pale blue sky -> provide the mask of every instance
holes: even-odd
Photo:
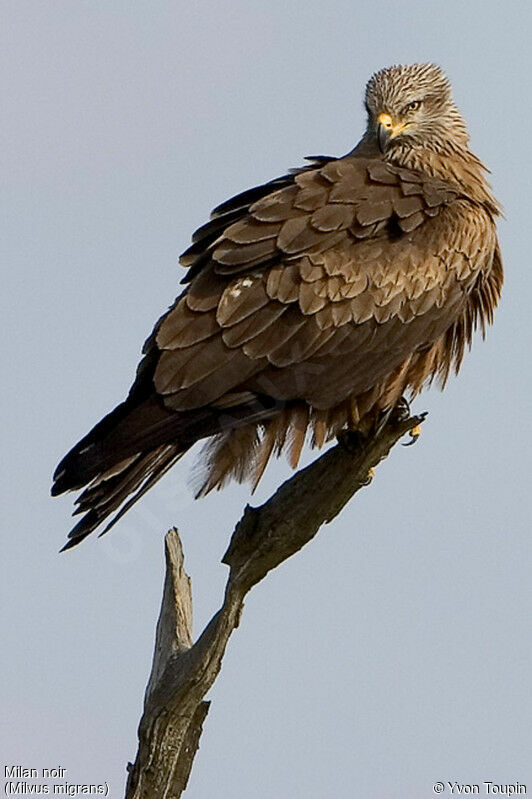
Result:
[[[249,492],[240,486],[196,503],[186,483],[194,457],[187,457],[103,540],[92,539],[68,554],[56,554],[70,525],[71,498],[49,499],[50,475],[59,457],[127,392],[145,336],[179,290],[178,254],[213,206],[237,191],[282,173],[311,153],[344,154],[363,132],[362,91],[371,72],[392,63],[432,60],[445,67],[469,126],[474,150],[490,165],[495,190],[507,213],[500,230],[507,275],[504,299],[486,343],[477,340],[459,376],[444,392],[427,392],[414,407],[431,412],[419,444],[407,450],[398,447],[371,484],[318,538],[252,591],[216,687],[186,799],[234,796],[274,799],[429,798],[435,781],[532,783],[530,600],[530,363],[529,146],[532,124],[529,79],[529,2],[270,2],[109,2],[4,1],[1,38],[3,219],[4,418],[2,605],[1,751],[6,764],[66,767],[71,782],[109,782],[112,799],[122,796],[126,761],[132,760],[162,587],[163,533],[173,523],[180,527],[193,584],[198,631],[218,607],[227,571],[219,562]],[[289,472],[283,461],[270,467],[256,500],[264,499]]]

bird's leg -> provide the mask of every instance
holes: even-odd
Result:
[[[347,410],[347,427],[338,433],[337,437],[338,443],[344,447],[349,452],[355,454],[361,451],[365,443],[374,432],[373,425],[370,421],[369,426],[367,418],[365,425],[361,420],[357,400],[354,398],[348,401]],[[363,485],[370,485],[375,473],[373,468],[370,468]]]
[[[410,417],[411,413],[410,403],[408,401],[404,396],[401,396],[399,400],[395,406],[392,410],[393,418],[399,422],[404,421]]]
[[[375,435],[379,435],[387,424],[390,422],[397,424],[407,420],[411,414],[410,404],[404,396],[401,396],[395,405],[382,410],[376,420],[375,425]]]
[[[347,427],[339,432],[337,436],[337,441],[350,452],[354,452],[360,449],[365,438],[364,432],[360,428],[360,416],[356,399],[352,398],[347,401]]]
[[[357,399],[355,398],[348,399],[347,418],[348,429],[354,431],[359,430],[360,424],[360,416]]]
[[[399,423],[408,420],[411,415],[411,409],[408,401],[403,395],[396,404],[382,413],[377,423],[376,430],[377,435],[383,430],[386,424],[390,421],[394,423]],[[409,433],[411,440],[402,446],[409,446],[416,443],[421,433],[421,423],[411,429]],[[427,414],[423,413],[419,415],[422,422]]]
[[[401,397],[395,406],[391,410],[389,416],[394,421],[398,422],[405,421],[411,416],[411,411],[410,404],[404,395]],[[412,439],[403,446],[410,446],[416,442],[421,432],[421,425],[417,425],[409,431],[410,438]]]

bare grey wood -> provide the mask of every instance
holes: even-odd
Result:
[[[240,621],[245,594],[271,570],[299,550],[314,537],[322,525],[334,519],[354,494],[371,481],[372,469],[386,457],[400,438],[420,424],[425,416],[405,416],[391,418],[374,437],[364,439],[358,434],[345,434],[339,443],[283,484],[267,502],[256,508],[247,506],[235,529],[223,561],[230,569],[222,605],[195,643],[192,643],[192,600],[190,580],[184,570],[184,556],[177,529],[170,530],[166,537],[166,573],[162,604],[157,627],[153,664],[146,691],[143,714],[139,727],[139,744],[135,764],[129,764],[125,799],[177,799],[185,790],[209,705],[204,698],[219,673],[229,637]]]

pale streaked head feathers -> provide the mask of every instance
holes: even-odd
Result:
[[[392,118],[395,133],[389,139],[388,146],[391,151],[399,145],[421,146],[438,152],[466,148],[469,138],[464,120],[453,101],[450,82],[439,67],[430,63],[392,66],[375,73],[369,80],[366,88],[365,101],[368,117],[368,133],[376,135],[379,115],[384,114]]]

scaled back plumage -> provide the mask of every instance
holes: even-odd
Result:
[[[271,455],[286,449],[295,468],[308,433],[312,444],[320,447],[346,427],[368,430],[405,395],[412,397],[436,377],[443,385],[451,369],[457,370],[476,327],[491,323],[502,285],[502,268],[494,224],[499,208],[486,181],[484,165],[470,152],[465,124],[452,100],[450,84],[439,68],[429,64],[390,67],[372,76],[366,89],[367,129],[357,148],[341,159],[319,157],[301,169],[239,195],[217,207],[180,260],[188,269],[185,289],[155,327],[144,348],[144,356],[128,398],[85,437],[61,462],[55,476],[54,493],[88,486],[78,499],[78,512],[85,514],[71,533],[68,547],[78,542],[119,508],[120,516],[199,439],[207,439],[198,493],[221,487],[231,478],[258,482]]]

